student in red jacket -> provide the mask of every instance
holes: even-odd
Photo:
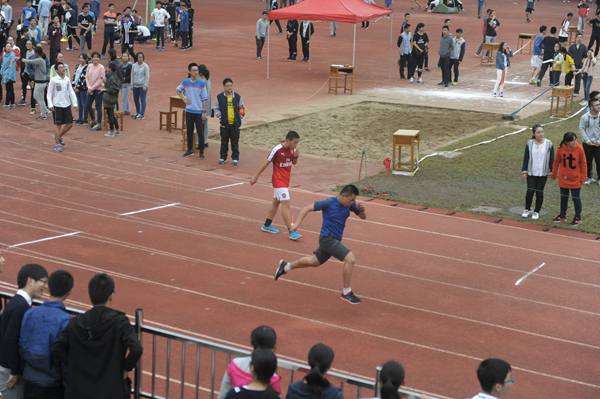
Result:
[[[582,146],[577,143],[577,137],[575,133],[571,132],[566,132],[557,150],[553,165],[551,177],[553,179],[559,178],[558,184],[560,189],[561,199],[561,205],[560,214],[553,221],[557,223],[566,222],[566,213],[568,206],[569,193],[572,195],[575,209],[575,216],[570,225],[576,227],[582,223],[581,218],[582,204],[580,196],[580,190],[587,178],[587,169],[585,153]]]

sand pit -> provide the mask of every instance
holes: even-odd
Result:
[[[421,131],[420,151],[426,152],[490,127],[490,122],[486,121],[485,114],[471,111],[457,111],[445,109],[372,102],[364,102],[319,112],[289,120],[280,121],[243,130],[240,139],[240,143],[261,147],[272,147],[285,139],[285,134],[292,129],[301,135],[300,151],[307,154],[360,161],[362,151],[382,157],[391,157],[392,134],[399,129],[413,129]]]

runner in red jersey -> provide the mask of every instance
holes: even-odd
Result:
[[[288,229],[290,239],[296,240],[302,236],[295,231],[291,232],[292,223],[289,209],[290,207],[290,197],[288,187],[289,187],[292,165],[296,165],[298,161],[299,153],[296,147],[299,142],[299,137],[298,133],[294,131],[290,131],[286,136],[285,142],[274,147],[271,151],[267,159],[250,181],[251,186],[255,184],[261,174],[271,162],[273,165],[273,171],[272,182],[274,190],[274,197],[269,209],[266,221],[261,230],[267,232],[276,234],[280,232],[271,225],[272,221],[276,214],[280,203],[282,206],[282,217]]]

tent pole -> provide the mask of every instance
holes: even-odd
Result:
[[[269,71],[270,53],[270,26],[268,26],[267,33],[267,40],[268,44],[267,49],[267,79],[269,79]]]
[[[311,44],[310,46],[311,40],[311,30],[312,22],[310,21],[308,21],[309,23],[308,31],[309,35],[308,45],[309,53],[309,72],[311,69],[311,63],[310,50]]]
[[[353,60],[352,65],[354,68],[355,64],[355,52],[356,34],[356,22],[354,25],[354,34],[353,51]]]
[[[389,75],[390,80],[392,76],[392,60],[393,32],[393,14],[390,14],[390,58]]]

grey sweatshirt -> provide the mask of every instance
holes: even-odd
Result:
[[[42,58],[37,58],[33,59],[21,59],[21,62],[28,64],[31,64],[35,66],[35,71],[34,82],[46,82],[47,78],[46,73],[46,60]]]
[[[141,66],[137,63],[133,64],[131,75],[131,85],[135,88],[143,87],[143,88],[147,89],[149,84],[150,74],[148,65],[144,62]]]
[[[594,118],[589,112],[582,116],[580,120],[579,129],[581,136],[582,142],[588,144],[586,143],[590,142],[594,145],[600,142],[600,115]]]
[[[268,21],[266,21],[261,18],[257,22],[255,33],[255,37],[266,37],[267,33],[267,29],[269,25]]]
[[[441,39],[439,52],[437,53],[443,58],[450,58],[453,53],[455,45],[453,36],[448,35],[447,36]]]

